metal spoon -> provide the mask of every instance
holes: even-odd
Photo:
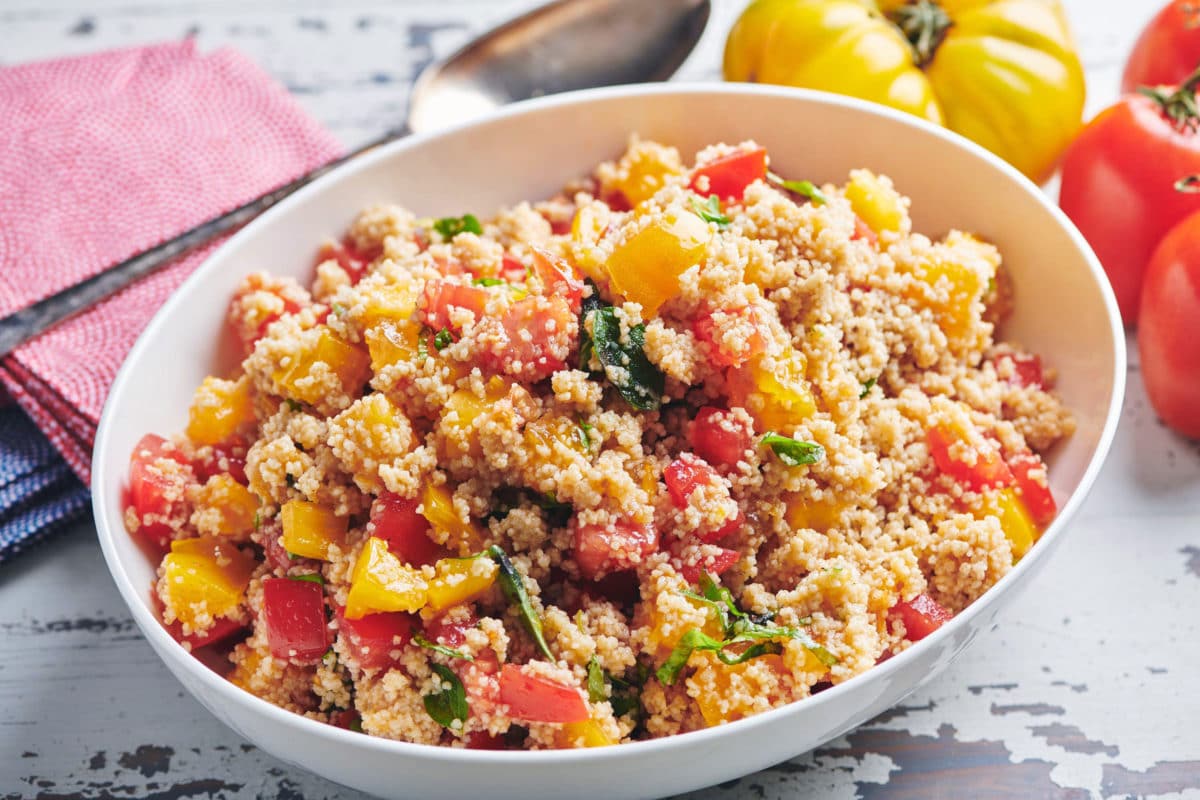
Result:
[[[407,124],[295,180],[21,310],[0,319],[0,357],[68,317],[83,310],[186,253],[240,227],[303,186],[357,156],[413,132],[422,132],[479,117],[506,103],[575,89],[664,80],[678,69],[697,44],[711,14],[710,0],[556,0],[481,35],[444,61],[430,66],[419,76],[410,94]]]

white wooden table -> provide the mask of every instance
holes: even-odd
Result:
[[[1125,412],[1112,455],[1089,501],[1050,567],[1002,615],[996,628],[935,682],[896,708],[822,749],[695,797],[950,798],[1200,797],[1200,691],[1197,687],[1200,644],[1200,448],[1170,435],[1155,419],[1141,388],[1134,347]],[[142,640],[106,572],[89,522],[0,569],[0,797],[189,798],[352,798],[356,794],[275,761],[221,725],[184,692]],[[335,5],[315,0],[0,0],[0,60],[5,64],[194,35],[202,48],[231,44],[258,60],[349,145],[359,142],[401,119],[414,70],[479,29],[532,4],[527,0],[422,0],[412,3],[348,0]],[[1125,53],[1158,0],[1067,0],[1088,70],[1092,113],[1113,99]],[[681,77],[715,78],[723,36],[742,2],[719,0],[709,33]]]

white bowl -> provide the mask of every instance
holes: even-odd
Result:
[[[1117,422],[1125,373],[1124,336],[1114,300],[1099,264],[1080,234],[1038,188],[998,158],[953,133],[879,106],[828,94],[771,87],[696,84],[614,88],[555,96],[511,107],[492,117],[444,132],[407,138],[344,166],[272,209],[213,254],[164,306],[134,346],[110,391],[94,453],[93,507],[103,552],[116,584],[149,643],[190,692],[219,719],[270,754],[335,781],[386,797],[459,798],[477,794],[528,800],[572,794],[617,798],[667,795],[728,780],[808,751],[892,706],[950,663],[992,621],[1000,607],[1045,564],[1100,470]],[[889,175],[912,200],[915,229],[937,237],[952,227],[979,233],[999,246],[1014,279],[1018,305],[1003,334],[1042,354],[1060,373],[1058,389],[1078,419],[1078,430],[1051,458],[1051,484],[1063,510],[1027,557],[978,601],[930,637],[867,673],[807,700],[726,726],[663,739],[598,749],[545,752],[486,752],[399,743],[341,730],[283,711],[230,684],[185,652],[156,621],[148,599],[155,569],[126,534],[122,522],[122,493],[131,449],[143,432],[169,433],[183,429],[192,391],[208,373],[229,368],[234,353],[222,326],[229,297],[244,274],[263,269],[308,280],[314,249],[324,236],[339,236],[362,206],[390,200],[427,215],[486,214],[514,201],[549,197],[568,179],[621,152],[631,132],[678,146],[686,157],[708,143],[754,139],[767,147],[776,171],[789,177],[841,182],[851,168],[864,166]]]

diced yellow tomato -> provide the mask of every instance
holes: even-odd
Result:
[[[807,498],[800,494],[794,494],[787,498],[785,518],[789,526],[793,529],[809,528],[824,533],[836,526],[839,522],[842,509],[841,505],[833,501],[824,500],[816,501]]]
[[[907,227],[908,213],[904,200],[891,184],[867,170],[854,170],[851,174],[851,178],[845,189],[845,195],[855,213],[870,228],[877,234],[888,232],[893,233],[901,232]]]
[[[317,404],[321,402],[327,389],[320,381],[305,380],[313,376],[318,364],[324,364],[333,371],[345,393],[356,397],[370,376],[370,357],[367,353],[335,336],[329,328],[322,326],[314,342],[295,355],[288,366],[277,371],[273,376],[290,398],[309,404]]]
[[[388,612],[415,612],[425,605],[427,597],[427,584],[419,571],[406,565],[391,553],[386,542],[378,537],[370,537],[364,544],[353,571],[345,611],[346,619],[359,619],[369,614]]]
[[[806,378],[806,366],[803,356],[789,347],[785,353],[774,361],[771,367],[765,366],[762,359],[757,359],[738,369],[729,371],[730,390],[734,402],[747,408],[758,424],[760,430],[771,430],[784,434],[789,433],[798,424],[816,413],[816,404]],[[759,402],[749,402],[749,396],[757,393]]]
[[[560,746],[568,747],[581,740],[584,747],[601,747],[615,744],[604,731],[599,722],[594,719],[590,719],[580,722],[564,723],[560,730],[561,734],[558,738]]]
[[[445,485],[437,485],[427,484],[422,497],[421,513],[434,529],[436,533],[435,540],[442,541],[453,551],[457,552],[462,556],[469,556],[482,550],[483,537],[474,524],[460,518],[454,507],[451,493]]]
[[[585,449],[580,433],[579,425],[574,421],[564,416],[555,414],[547,414],[526,424],[523,436],[527,448],[550,461],[555,461],[554,454],[559,446],[583,453]]]
[[[408,320],[416,309],[415,293],[408,286],[390,285],[377,291],[371,292],[367,295],[365,305],[359,319],[364,328],[374,327],[386,321],[397,323]]]
[[[331,560],[331,549],[344,547],[348,524],[348,518],[336,516],[331,509],[307,501],[295,499],[287,502],[281,507],[282,537],[283,545],[288,552],[303,557],[325,560]]]
[[[974,326],[973,304],[981,298],[986,288],[986,283],[977,272],[965,265],[944,260],[933,260],[919,265],[911,269],[911,274],[930,288],[904,292],[909,299],[927,306],[933,311],[939,326],[950,339],[963,339]]]
[[[1009,540],[1015,562],[1023,557],[1029,550],[1040,536],[1038,529],[1020,497],[1012,487],[986,493],[980,514],[984,516],[994,516],[998,518],[1002,529]]]
[[[251,680],[260,667],[263,657],[263,653],[248,648],[244,645],[240,645],[239,649],[245,648],[246,652],[242,656],[228,676],[228,680],[235,685],[254,694],[251,688]]]
[[[475,420],[508,393],[509,385],[506,381],[498,376],[493,376],[485,386],[484,397],[480,397],[468,389],[460,389],[454,392],[447,401],[438,424],[444,458],[451,459],[466,455],[479,456],[481,452],[477,435],[474,429]]]
[[[435,613],[439,613],[451,607],[472,601],[489,590],[495,583],[498,567],[494,561],[486,557],[474,558],[447,558],[439,560],[435,565],[436,576],[429,582],[426,608]]]
[[[205,378],[195,394],[189,413],[189,420],[186,431],[189,439],[197,445],[215,445],[227,441],[244,425],[254,422],[255,418],[250,382],[246,377],[233,382],[210,376]]]
[[[571,233],[572,242],[576,245],[574,265],[593,281],[600,282],[607,280],[602,256],[597,255],[595,248],[609,226],[611,215],[607,207],[599,203],[592,203],[579,206],[572,220]]]
[[[371,485],[376,481],[375,464],[388,462],[403,453],[399,451],[411,436],[406,414],[392,403],[386,395],[376,392],[365,396],[354,402],[351,406],[336,417],[336,423],[356,443],[358,456],[372,460],[374,464],[367,462],[367,469],[370,474],[355,474],[355,478],[363,485]]]
[[[764,667],[768,667],[782,674],[787,672],[781,655],[767,655],[736,665],[724,665],[713,652],[698,652],[701,661],[692,677],[688,681],[690,694],[693,685],[699,690],[694,696],[705,723],[710,727],[740,719],[755,712],[756,707],[753,702],[769,688],[760,684],[753,673]]]
[[[629,301],[641,304],[646,316],[654,315],[663,303],[678,293],[680,275],[703,259],[711,236],[709,226],[696,215],[688,212],[673,212],[661,220],[655,220],[631,235],[613,251],[606,264],[606,269],[614,289]]]
[[[215,536],[173,541],[170,552],[163,558],[158,593],[165,607],[185,626],[195,628],[201,618],[227,616],[233,613],[244,600],[244,594],[255,565],[255,559],[226,540]]]
[[[198,492],[196,504],[198,527],[206,532],[219,534],[240,541],[248,539],[255,526],[255,519],[258,512],[259,500],[251,491],[227,474],[219,474],[210,478]]]
[[[420,327],[415,321],[408,320],[396,322],[385,321],[368,329],[365,334],[372,370],[377,373],[387,366],[397,363],[415,361],[419,351],[418,341],[420,333]]]
[[[682,174],[680,167],[664,161],[654,152],[634,148],[627,153],[622,163],[626,168],[623,174],[612,186],[624,196],[631,206],[636,206],[653,196],[657,191],[663,187],[668,176]]]

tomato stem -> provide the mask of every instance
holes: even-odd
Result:
[[[1145,86],[1139,87],[1137,91],[1155,102],[1166,119],[1180,132],[1196,132],[1200,127],[1200,108],[1197,104],[1196,91],[1200,84],[1200,65],[1175,90],[1168,86],[1159,86],[1153,87]]]
[[[901,31],[912,47],[916,66],[922,67],[931,61],[935,53],[953,24],[951,18],[935,0],[914,0],[889,12],[889,18]]]

